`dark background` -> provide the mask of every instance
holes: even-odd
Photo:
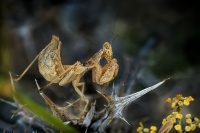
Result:
[[[162,119],[172,110],[165,103],[166,99],[180,93],[186,96],[192,95],[196,101],[188,108],[184,109],[184,113],[190,113],[198,117],[200,112],[199,104],[200,100],[199,94],[200,74],[199,70],[200,64],[199,48],[200,40],[200,19],[199,14],[200,7],[196,1],[176,0],[178,1],[168,0],[127,0],[123,1],[115,0],[69,0],[65,1],[47,0],[40,1],[36,0],[29,1],[25,0],[5,0],[1,2],[0,26],[1,30],[0,35],[0,59],[1,63],[0,68],[0,96],[5,99],[11,100],[11,90],[8,70],[15,74],[20,74],[43,48],[50,42],[52,34],[58,36],[62,42],[61,51],[61,56],[63,64],[72,64],[78,61],[84,62],[100,49],[105,41],[112,43],[114,57],[117,58],[120,67],[118,77],[111,83],[107,90],[103,89],[104,93],[110,94],[113,83],[118,87],[118,92],[120,96],[132,93],[154,84],[166,78],[170,77],[172,78],[156,90],[144,96],[128,107],[124,114],[131,126],[127,125],[121,120],[112,123],[110,131],[122,129],[127,132],[135,129],[139,121],[143,121],[146,125],[156,125],[160,128]],[[45,106],[43,100],[36,91],[37,89],[34,81],[35,77],[39,82],[41,86],[47,83],[45,79],[39,74],[38,67],[36,62],[22,79],[17,83],[24,92],[38,102]],[[54,102],[61,105],[66,101],[72,101],[79,96],[74,92],[71,83],[62,88],[55,84],[48,88],[45,92],[48,96],[53,98]],[[94,90],[103,87],[91,83],[91,72],[88,72],[82,79],[86,84],[86,94],[90,97],[97,93]],[[120,122],[122,126],[115,126],[116,122]]]

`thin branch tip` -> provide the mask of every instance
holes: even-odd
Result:
[[[35,79],[35,82],[38,89],[37,92],[41,94],[42,94],[41,89],[37,81],[37,79]]]
[[[171,79],[171,77],[169,77],[165,79],[163,80],[166,81]]]

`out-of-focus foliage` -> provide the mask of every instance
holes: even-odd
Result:
[[[76,133],[77,131],[73,128],[67,125],[63,124],[63,122],[58,118],[54,116],[52,116],[52,114],[48,112],[47,111],[46,109],[37,103],[36,103],[29,97],[24,93],[18,90],[14,93],[15,97],[19,103],[25,106],[25,108],[27,108],[32,114],[33,112],[33,116],[36,115],[40,119],[56,128],[58,130],[63,132],[72,133]]]
[[[6,37],[4,32],[5,28],[3,24],[4,24],[3,15],[3,7],[2,9],[3,4],[0,4],[0,97],[8,98],[11,97],[11,87],[8,74],[9,68],[10,59],[9,58],[9,49],[7,44],[6,43],[6,39],[5,39]]]

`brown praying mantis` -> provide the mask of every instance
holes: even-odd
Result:
[[[63,86],[67,83],[72,82],[72,84],[75,90],[86,103],[83,112],[84,113],[87,107],[89,102],[87,98],[84,95],[84,88],[85,84],[84,82],[80,82],[81,77],[89,70],[92,69],[92,76],[93,82],[97,82],[96,83],[101,85],[103,84],[107,84],[117,76],[119,67],[116,59],[113,59],[113,54],[111,45],[107,42],[103,43],[103,48],[101,49],[91,57],[88,61],[83,64],[78,61],[76,62],[72,65],[63,65],[61,61],[60,52],[61,46],[61,42],[57,36],[53,35],[52,34],[52,39],[50,43],[41,51],[29,65],[19,77],[15,79],[15,81],[19,81],[25,74],[35,61],[38,59],[38,65],[39,71],[44,78],[48,81],[50,81],[51,82],[38,90],[42,91],[53,83],[57,83],[61,86]],[[103,67],[100,65],[100,61],[103,57],[104,58],[106,59],[108,63]],[[82,91],[79,90],[78,86],[82,86]]]

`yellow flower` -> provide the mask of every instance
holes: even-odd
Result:
[[[173,102],[171,106],[172,110],[174,107],[175,109],[176,103]]]
[[[186,119],[186,123],[189,124],[193,123],[191,122],[193,121],[189,118],[190,119]]]
[[[190,101],[194,101],[194,98],[191,96],[188,97]]]
[[[200,122],[198,125],[199,129],[200,127]]]
[[[184,105],[187,106],[190,104],[188,99],[185,99],[184,101]]]
[[[186,114],[186,116],[184,117],[188,118],[186,119],[191,118],[191,114]]]
[[[175,130],[177,131],[181,131],[182,130],[181,125],[178,125],[178,124],[174,126]]]
[[[149,131],[149,129],[148,128],[144,128],[143,131],[146,133],[150,132]]]
[[[183,115],[179,113],[177,115],[176,113],[176,118],[181,119],[182,119]]]
[[[195,124],[191,124],[191,129],[193,132],[196,128],[196,125]]]
[[[142,131],[143,128],[142,127],[138,127],[137,129],[137,133],[138,132]]]
[[[173,116],[174,115],[178,114],[178,112],[172,112]]]
[[[162,125],[166,124],[167,120],[166,122],[166,119],[163,119],[162,124]]]
[[[194,118],[195,122],[199,122],[199,119],[196,117]]]
[[[156,126],[152,126],[149,128],[153,131],[157,131],[157,127]]]
[[[172,102],[175,104],[177,104],[179,101],[180,100],[176,99]]]
[[[185,126],[185,131],[188,132],[192,129],[191,128],[190,126]]]
[[[150,131],[150,133],[157,133],[154,131]]]
[[[176,97],[177,99],[182,98],[182,94],[178,94]]]
[[[166,119],[168,120],[172,118],[172,115],[171,114],[167,116]]]
[[[171,98],[168,98],[166,101],[166,103],[170,103],[171,102]]]
[[[176,119],[174,117],[169,120],[174,124],[175,122],[176,124]]]
[[[178,105],[181,106],[183,106],[183,102],[182,101],[178,101]]]

